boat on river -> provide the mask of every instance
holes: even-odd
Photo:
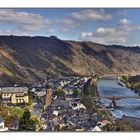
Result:
[[[120,77],[118,77],[117,80],[119,85],[123,87],[125,87],[125,83],[123,83],[120,79]]]

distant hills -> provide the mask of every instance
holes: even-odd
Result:
[[[66,41],[58,39],[58,38],[53,36],[49,37],[42,37],[38,36],[34,37],[22,36],[0,36],[0,85],[12,83],[33,83],[42,79],[46,79],[47,73],[53,76],[57,76],[64,75],[62,76],[75,75],[90,75],[92,71],[96,73],[108,74],[124,72],[124,73],[129,72],[140,72],[140,47],[127,47],[114,45],[110,46],[111,45],[106,45],[90,42]]]

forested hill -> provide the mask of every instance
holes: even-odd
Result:
[[[42,79],[46,78],[47,74],[48,73],[54,76],[58,76],[63,75],[65,76],[78,74],[83,75],[89,75],[92,71],[98,73],[107,74],[121,72],[140,72],[140,48],[138,47],[111,46],[90,42],[67,41],[61,40],[54,36],[48,37],[42,37],[36,36],[38,37],[18,36],[0,36],[0,84],[9,83],[19,82],[32,83]]]

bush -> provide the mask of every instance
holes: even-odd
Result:
[[[78,97],[79,94],[80,96],[80,92],[76,89],[74,89],[73,92],[73,96],[74,98]]]
[[[65,96],[65,92],[61,89],[57,89],[59,90],[56,90],[54,94],[58,96],[58,97],[61,96]]]
[[[18,108],[4,107],[0,107],[0,116],[3,117],[4,121],[5,119],[5,126],[9,126],[12,122],[20,120],[20,119],[23,115],[24,111],[22,109]]]

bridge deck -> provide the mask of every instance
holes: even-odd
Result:
[[[112,99],[118,100],[128,98],[132,99],[130,98],[140,99],[140,96],[100,96],[98,97],[92,97],[92,99],[107,99],[114,100]]]

